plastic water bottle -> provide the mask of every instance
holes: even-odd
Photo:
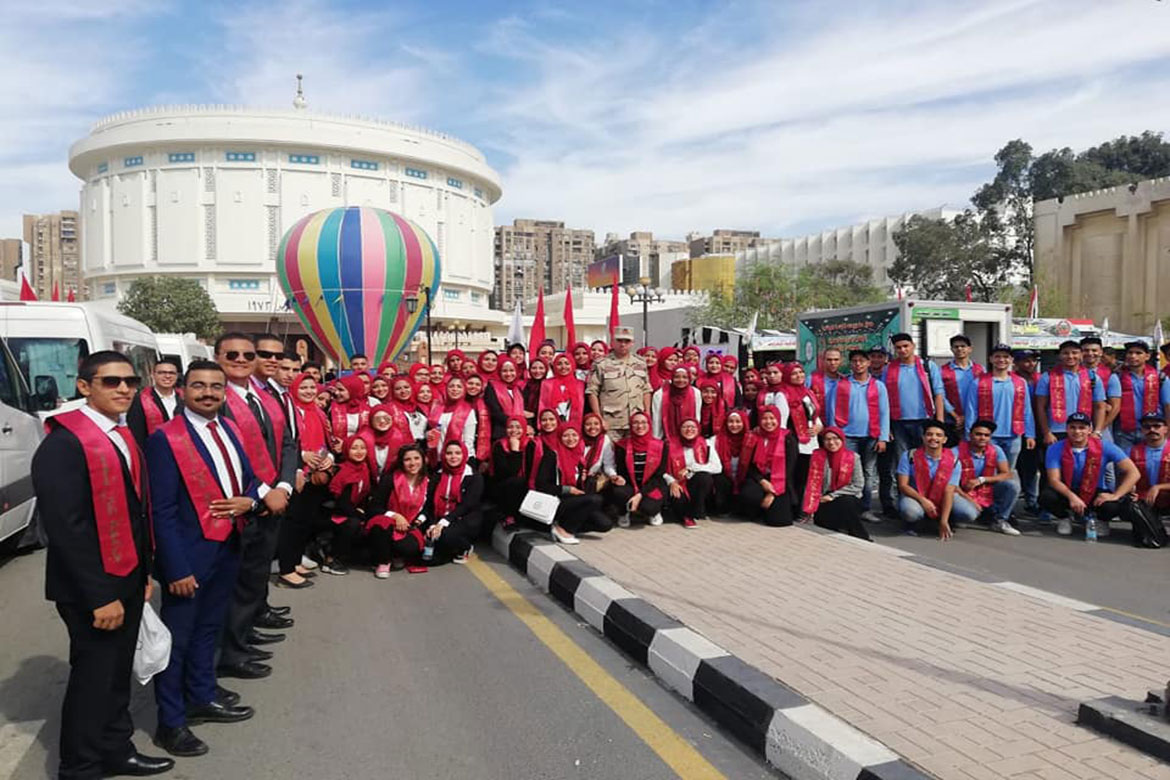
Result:
[[[1089,515],[1085,521],[1085,542],[1096,543],[1098,540],[1098,535],[1097,522],[1095,516]]]
[[[426,541],[422,554],[422,559],[428,562],[432,561],[434,556],[434,541],[428,538]],[[1094,542],[1095,540],[1095,530],[1094,532]]]

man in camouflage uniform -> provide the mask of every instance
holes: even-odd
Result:
[[[649,413],[651,397],[647,366],[642,358],[632,353],[633,333],[631,327],[619,326],[614,329],[613,349],[606,357],[594,364],[588,376],[586,388],[586,399],[591,411],[601,416],[609,436],[615,442],[627,436],[629,431],[629,417],[635,410]]]

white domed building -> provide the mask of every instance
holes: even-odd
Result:
[[[83,271],[92,299],[114,304],[136,278],[146,275],[173,275],[197,279],[211,293],[226,327],[241,326],[251,330],[278,324],[281,332],[302,332],[296,318],[288,311],[275,274],[274,253],[285,231],[304,215],[322,209],[349,205],[378,207],[401,214],[425,228],[442,255],[442,287],[432,309],[435,328],[500,329],[504,315],[488,308],[493,279],[493,205],[501,196],[500,178],[474,146],[442,133],[376,119],[319,114],[306,109],[300,95],[291,110],[270,110],[223,106],[158,107],[124,112],[101,120],[70,149],[69,167],[83,182],[80,200]]]

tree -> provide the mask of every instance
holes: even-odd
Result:
[[[140,321],[156,332],[180,333],[193,332],[198,337],[207,339],[215,337],[219,330],[218,312],[213,301],[205,289],[196,280],[187,278],[154,276],[136,279],[117,308],[122,313]]]
[[[755,313],[759,313],[757,328],[762,329],[793,330],[797,313],[812,309],[835,308],[884,300],[886,296],[872,281],[871,268],[858,263],[834,259],[797,268],[791,265],[779,264],[755,264],[737,277],[734,291],[730,296],[712,292],[707,304],[692,311],[691,324],[728,328],[745,328]]]
[[[1012,254],[998,246],[999,239],[991,227],[973,211],[967,210],[952,220],[932,219],[914,215],[892,238],[900,254],[889,270],[889,276],[895,284],[912,289],[917,296],[942,300],[963,300],[970,284],[973,301],[998,301],[1017,266]]]
[[[993,180],[979,188],[971,200],[977,212],[981,230],[974,238],[987,241],[989,250],[995,255],[992,265],[1006,270],[1009,275],[1014,271],[1026,272],[1028,287],[1032,285],[1032,275],[1034,242],[1032,176],[1033,159],[1031,146],[1019,138],[1008,143],[995,154],[997,173]]]

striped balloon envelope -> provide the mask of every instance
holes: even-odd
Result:
[[[319,211],[302,218],[285,233],[276,255],[277,274],[288,301],[317,345],[340,365],[348,367],[350,355],[364,353],[372,365],[395,358],[407,348],[439,286],[441,273],[439,252],[428,234],[414,222],[382,209],[366,207],[344,207]],[[413,314],[408,310],[407,299],[416,298]]]

